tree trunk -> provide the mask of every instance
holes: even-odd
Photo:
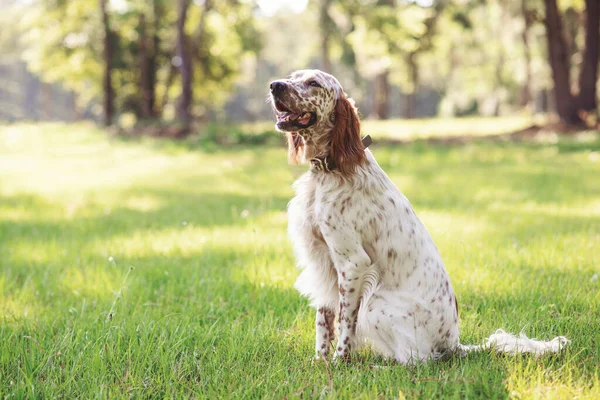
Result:
[[[71,96],[72,116],[72,120],[74,121],[78,121],[81,119],[81,115],[77,102],[77,94],[75,91],[71,91]]]
[[[320,4],[319,19],[320,17],[321,46],[322,68],[324,72],[331,73],[332,69],[329,51],[329,39],[331,32],[331,26],[333,22],[328,12],[332,0],[321,0]]]
[[[556,0],[544,0],[546,11],[544,22],[547,34],[549,62],[552,70],[552,75],[554,83],[554,93],[556,104],[556,109],[561,121],[566,124],[575,125],[581,125],[582,121],[578,114],[570,88],[569,67],[569,61],[567,55],[567,50],[562,28],[561,18],[557,7]]]
[[[520,99],[520,103],[521,107],[529,107],[532,101],[531,86],[531,81],[532,77],[531,72],[531,50],[529,40],[529,33],[532,22],[532,16],[530,10],[528,10],[526,4],[528,0],[521,0],[521,11],[524,22],[524,28],[522,32],[522,36],[525,62],[525,81],[522,88]]]
[[[163,13],[163,8],[160,3],[160,0],[153,0],[153,7],[152,11],[153,17],[152,50],[152,53],[149,59],[149,90],[151,94],[152,102],[152,116],[156,117],[159,112],[156,108],[157,104],[156,86],[157,86],[158,59],[160,52],[160,37],[159,33],[160,23]]]
[[[389,70],[387,69],[382,72],[376,75],[374,82],[374,100],[373,109],[375,118],[381,120],[387,119],[389,116]]]
[[[158,35],[159,21],[160,17],[158,7],[158,0],[153,0],[153,24],[151,25],[152,39],[149,38],[145,14],[142,12],[139,17],[139,38],[140,60],[140,92],[142,95],[141,117],[145,118],[153,118],[157,116],[156,105],[156,85],[157,59],[159,51],[160,40]]]
[[[598,74],[600,23],[600,4],[598,0],[586,0],[585,43],[582,66],[579,78],[579,93],[576,102],[579,109],[587,111],[595,111],[597,106],[596,89]]]
[[[324,72],[331,73],[332,71],[331,63],[329,53],[329,40],[327,36],[323,36],[321,45],[322,63],[322,68]]]
[[[142,95],[142,102],[141,113],[142,117],[148,119],[153,117],[154,99],[153,86],[151,82],[151,66],[150,53],[153,49],[149,49],[146,27],[146,20],[145,16],[142,12],[139,16],[139,42],[140,64],[140,92]]]
[[[42,105],[43,115],[42,119],[47,121],[52,119],[52,86],[48,83],[42,82]]]
[[[577,38],[582,26],[582,16],[572,7],[568,7],[561,15],[561,23],[562,23],[567,52],[567,59],[571,62],[577,54],[581,52],[577,39]],[[557,0],[559,4],[562,0]]]
[[[416,114],[416,97],[418,90],[419,84],[419,80],[417,60],[417,52],[410,52],[406,58],[406,63],[409,71],[410,87],[408,92],[406,95],[406,99],[405,108],[403,113],[404,117],[408,119],[415,118]]]
[[[165,84],[165,90],[162,97],[162,100],[159,105],[158,116],[161,117],[165,108],[169,101],[169,91],[177,74],[176,67],[171,62],[169,66],[169,72]]]
[[[110,26],[109,19],[106,7],[106,0],[100,0],[100,8],[104,33],[104,48],[103,55],[104,61],[103,86],[103,121],[105,126],[109,126],[113,123],[114,103],[114,93],[112,85],[112,72],[113,44],[112,46],[113,35]]]
[[[504,46],[500,44],[494,72],[495,78],[495,85],[493,97],[495,102],[493,112],[492,110],[492,115],[496,117],[500,116],[501,104],[501,96],[502,88],[505,86],[503,81],[505,60],[506,59]]]
[[[37,121],[40,119],[40,115],[38,107],[38,100],[40,89],[40,81],[33,76],[26,68],[22,68],[22,80],[24,88],[23,109],[22,115],[27,119],[31,119]]]
[[[189,0],[179,0],[179,5],[177,21],[177,54],[181,63],[180,68],[182,90],[177,107],[177,115],[187,126],[190,122],[191,118],[190,109],[192,101],[192,65],[191,58],[186,49],[186,43],[185,24],[187,17],[187,12],[189,4]]]

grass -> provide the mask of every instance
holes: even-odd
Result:
[[[499,327],[543,339],[565,334],[573,344],[561,354],[538,359],[526,356],[510,357],[486,353],[408,367],[392,365],[363,350],[349,366],[313,363],[313,312],[292,287],[297,273],[286,233],[285,207],[292,194],[290,184],[305,168],[287,166],[282,146],[191,147],[183,142],[111,139],[90,125],[48,124],[0,126],[0,398],[118,398],[122,397],[273,398],[325,397],[330,398],[600,398],[600,135],[594,133],[550,143],[474,143],[454,148],[417,142],[406,146],[377,146],[377,135],[372,149],[384,169],[410,200],[433,236],[453,280],[461,311],[461,343],[478,343]]]

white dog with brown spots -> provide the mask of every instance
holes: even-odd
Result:
[[[319,70],[304,70],[293,73],[289,78],[271,82],[271,100],[277,116],[277,129],[286,133],[289,145],[289,160],[294,163],[310,162],[311,169],[294,184],[296,195],[289,205],[289,232],[301,272],[295,286],[316,307],[316,357],[327,357],[335,337],[335,321],[338,316],[338,335],[334,358],[348,359],[351,351],[364,343],[369,343],[375,351],[400,363],[438,358],[442,355],[491,348],[507,353],[528,352],[538,354],[558,351],[569,341],[562,336],[546,342],[509,334],[499,330],[482,345],[468,346],[459,344],[458,305],[449,277],[439,253],[428,231],[416,215],[411,205],[379,166],[367,148],[370,138],[361,140],[359,119],[353,101],[347,97],[336,78]]]

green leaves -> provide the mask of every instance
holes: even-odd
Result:
[[[43,80],[49,82],[60,82],[79,93],[82,104],[92,104],[98,101],[101,93],[102,49],[103,32],[100,11],[97,0],[80,0],[55,2],[37,2],[26,7],[25,18],[21,26],[25,48],[24,57],[30,69]],[[175,3],[162,0],[122,0],[108,3],[109,22],[113,35],[110,39],[114,47],[113,66],[113,85],[116,97],[115,102],[119,113],[132,112],[139,116],[142,103],[140,85],[141,80],[139,19],[143,13],[146,22],[147,49],[156,60],[157,70],[151,76],[156,93],[169,104],[174,104],[180,91],[177,69],[171,65],[175,52]],[[239,56],[260,50],[261,43],[250,3],[223,1],[212,1],[208,9],[202,4],[191,3],[186,28],[189,39],[189,51],[194,60],[194,80],[193,85],[196,110],[218,107],[228,97],[233,80],[240,69]],[[199,23],[203,13],[207,13],[205,25]]]

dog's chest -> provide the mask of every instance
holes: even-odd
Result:
[[[327,224],[332,220],[334,214],[332,208],[336,198],[336,193],[323,180],[311,173],[306,173],[293,185],[297,195],[289,202],[288,211],[289,232],[293,239],[297,239],[321,242],[325,244],[323,228]]]

